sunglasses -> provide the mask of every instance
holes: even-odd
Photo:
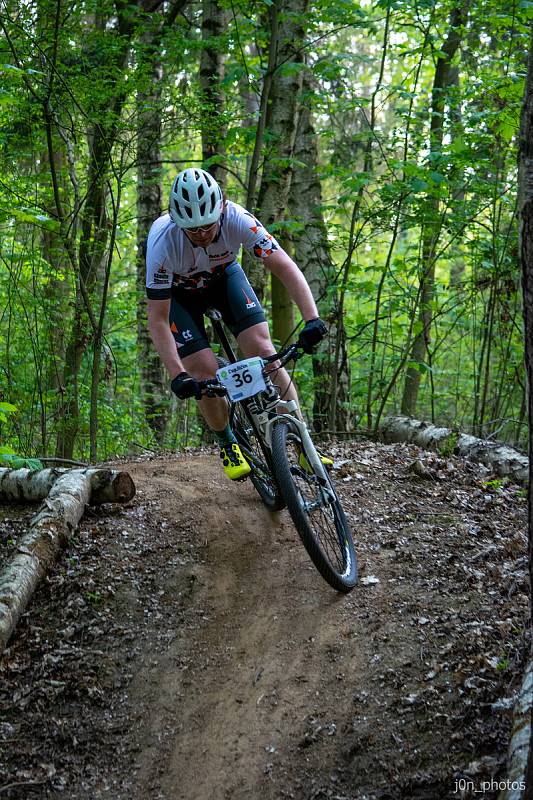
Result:
[[[208,225],[190,228],[185,229],[186,233],[194,234],[207,232],[211,230],[214,226],[218,224],[218,221],[215,222]]]

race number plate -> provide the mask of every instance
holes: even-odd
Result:
[[[216,371],[216,376],[222,384],[226,387],[229,399],[233,402],[247,398],[266,388],[265,380],[262,374],[262,359],[258,357],[247,359],[222,367]]]

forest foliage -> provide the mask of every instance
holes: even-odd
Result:
[[[375,430],[386,413],[399,411],[520,446],[527,442],[527,410],[517,237],[517,142],[533,7],[531,0],[362,1],[342,0],[219,0],[130,3],[120,0],[2,0],[0,20],[0,445],[9,453],[101,459],[141,447],[194,445],[201,433],[193,407],[175,405],[145,336],[142,245],[151,221],[164,210],[172,176],[186,165],[201,164],[219,178],[228,196],[252,208],[283,243],[308,276],[332,335],[316,359],[299,362],[296,376],[307,412],[321,431]],[[275,285],[259,287],[274,318],[279,299]],[[288,331],[275,324],[274,333],[284,340],[294,325]]]

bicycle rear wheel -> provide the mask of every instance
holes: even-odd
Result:
[[[278,511],[285,507],[286,503],[272,469],[270,453],[256,427],[252,416],[246,407],[244,402],[232,404],[230,410],[230,423],[243,453],[251,468],[250,480],[267,508],[271,511]]]
[[[307,461],[305,470],[301,464],[301,456],[305,454],[299,433],[292,428],[290,423],[279,420],[273,428],[272,447],[273,467],[290,514],[300,537],[312,561],[324,579],[337,591],[347,593],[353,589],[357,580],[357,561],[351,531],[329,475],[316,475]]]

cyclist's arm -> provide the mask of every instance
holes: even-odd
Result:
[[[147,299],[147,306],[148,328],[153,343],[163,362],[171,378],[172,379],[185,370],[182,363],[177,354],[176,344],[173,336],[170,330],[169,322],[170,300],[159,300]]]
[[[272,272],[281,282],[285,287],[292,301],[297,305],[304,320],[307,321],[317,318],[319,315],[312,293],[306,279],[301,271],[295,263],[282,248],[276,250],[269,255],[262,259],[266,268]]]

